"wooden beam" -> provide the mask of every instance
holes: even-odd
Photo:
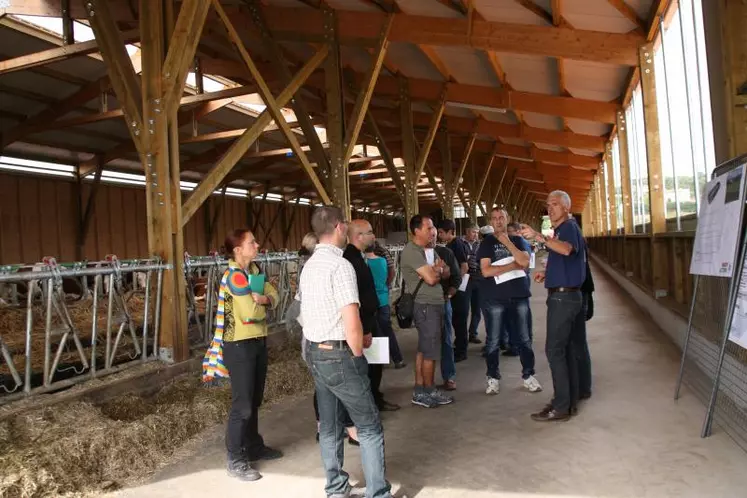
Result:
[[[187,74],[193,63],[196,51],[210,6],[210,2],[203,0],[182,0],[178,18],[175,25],[173,34],[169,42],[169,49],[163,67],[163,93],[164,97],[163,108],[166,113],[170,115],[179,105],[185,87]]]
[[[454,191],[458,185],[453,185],[453,168],[451,152],[450,135],[447,128],[443,127],[440,134],[439,147],[441,158],[441,162],[443,174],[444,200],[442,207],[444,213],[444,217],[450,219],[454,219]]]
[[[125,47],[125,42],[118,28],[110,10],[109,2],[102,0],[91,0],[86,3],[89,22],[95,36],[98,46],[108,70],[112,86],[124,112],[130,134],[137,149],[142,153],[141,134],[145,134],[151,131],[144,128],[143,117],[143,101],[139,83],[131,61]]]
[[[476,138],[476,134],[473,133],[469,138],[467,144],[463,153],[462,160],[453,181],[455,187],[460,184],[464,173],[471,157]],[[453,188],[450,193],[453,195],[454,191]]]
[[[346,131],[343,146],[344,151],[343,156],[343,161],[346,165],[352,156],[354,148],[374,91],[375,87],[389,44],[388,38],[392,23],[390,16],[382,27],[377,46],[374,52],[372,63],[364,79],[364,82],[358,94],[350,120],[346,125]]]
[[[633,234],[633,207],[630,190],[631,186],[630,163],[629,159],[628,138],[628,130],[625,113],[621,111],[618,114],[618,118],[616,127],[617,131],[619,153],[622,194],[623,222],[624,234]]]
[[[476,193],[476,197],[480,198],[485,189],[485,187],[490,176],[491,170],[496,158],[496,154],[491,154],[488,158],[487,165],[482,178],[480,182],[480,185]],[[505,164],[506,160],[501,161]]]
[[[382,136],[375,119],[369,111],[367,120],[370,129],[374,137],[376,146],[384,161],[387,170],[394,182],[396,190],[403,204],[405,203],[405,187],[397,171],[393,161],[393,158]]]
[[[421,176],[427,161],[445,108],[445,93],[441,99],[431,118],[427,134],[419,153],[415,168],[415,179],[420,179]]]
[[[194,214],[207,197],[214,191],[223,179],[261,134],[263,129],[269,124],[272,118],[266,109],[257,118],[250,128],[235,141],[231,145],[210,171],[200,182],[190,196],[184,203],[182,211],[183,218],[182,222],[183,226]],[[288,86],[278,97],[276,105],[285,106],[305,80],[322,62],[328,54],[328,48],[325,44],[316,53],[299,72]]]
[[[258,29],[265,48],[270,55],[272,67],[277,74],[282,85],[287,85],[292,79],[292,74],[288,66],[285,54],[280,46],[274,38],[267,25],[259,0],[248,0],[244,3],[248,5],[254,24]],[[299,91],[291,101],[294,112],[307,143],[309,144],[312,155],[317,164],[325,182],[329,183],[330,163],[313,123],[301,91]]]
[[[610,5],[611,5],[626,18],[632,22],[636,27],[636,29],[642,32],[646,30],[646,22],[642,19],[641,19],[633,8],[626,4],[624,0],[607,0]]]
[[[445,203],[445,195],[448,195],[448,193],[444,194],[443,192],[447,192],[444,186],[438,184],[429,165],[427,163],[425,166],[425,172],[429,183],[433,188],[439,203],[442,207],[442,210]],[[443,214],[446,216],[446,213]]]
[[[0,75],[18,71],[25,70],[78,56],[86,55],[102,51],[97,40],[92,40],[85,42],[75,43],[41,51],[35,53],[0,61]],[[120,34],[123,52],[126,43],[132,43],[139,40],[139,30],[131,30]]]
[[[324,204],[330,204],[331,200],[304,152],[295,136],[289,127],[278,105],[253,60],[246,49],[240,36],[234,27],[232,22],[221,5],[219,0],[213,0],[213,6],[224,24],[228,33],[257,84],[259,93],[266,105],[271,115],[285,136],[306,173],[311,180],[320,198]]]
[[[643,37],[639,34],[617,34],[592,31],[485,21],[477,19],[458,19],[423,16],[396,13],[393,21],[390,41],[439,46],[464,46],[501,52],[531,54],[633,66],[637,63],[636,50]],[[292,39],[318,39],[323,32],[323,19],[320,13],[306,9],[273,7],[267,9],[268,23],[280,36],[288,33]],[[386,14],[373,12],[338,11],[343,41],[371,40],[382,24]]]
[[[662,233],[666,231],[665,207],[664,198],[664,182],[662,170],[662,162],[657,102],[655,70],[653,44],[647,44],[640,48],[640,61],[646,144],[648,172],[650,211],[652,234]]]
[[[607,187],[608,203],[610,211],[610,230],[613,235],[617,235],[618,229],[617,202],[615,184],[615,173],[612,162],[612,149],[610,144],[608,154],[606,155],[605,166],[605,174],[607,181]]]
[[[405,206],[406,220],[409,221],[419,210],[417,193],[415,186],[419,180],[416,167],[416,150],[414,132],[412,118],[412,110],[407,79],[400,77],[400,85],[399,102],[401,122],[402,144],[402,156],[405,166]]]

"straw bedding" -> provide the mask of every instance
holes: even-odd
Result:
[[[206,428],[224,422],[230,405],[230,388],[226,385],[210,388],[202,387],[198,376],[194,374],[168,384],[157,394],[147,399],[131,395],[124,396],[100,405],[78,402],[50,407],[27,413],[0,422],[0,497],[18,497],[85,496],[114,489],[147,476],[167,461],[180,446]],[[297,341],[271,352],[266,391],[266,406],[291,395],[310,392],[313,383],[306,367],[301,360]]]

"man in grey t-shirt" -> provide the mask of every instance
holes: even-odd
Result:
[[[432,248],[431,242],[435,239],[436,229],[430,216],[414,215],[410,221],[411,241],[407,243],[400,256],[400,262],[405,292],[413,293],[422,279],[422,283],[415,297],[414,320],[418,333],[418,345],[415,370],[416,380],[412,403],[423,407],[430,408],[453,402],[453,398],[445,395],[434,387],[434,379],[435,365],[441,354],[441,335],[444,317],[444,294],[441,285],[442,278],[448,277],[448,269]],[[432,263],[428,261],[426,250],[433,252]]]

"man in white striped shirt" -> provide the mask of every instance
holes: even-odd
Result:
[[[371,335],[364,337],[359,314],[359,298],[354,268],[343,256],[343,248],[346,244],[348,228],[341,211],[335,207],[320,207],[312,214],[311,225],[319,240],[314,252],[305,265],[300,276],[299,289],[304,336],[308,343],[307,359],[314,377],[320,417],[320,448],[327,481],[325,490],[329,498],[344,498],[349,496],[351,489],[347,472],[343,470],[344,457],[342,407],[346,409],[357,429],[366,484],[366,498],[392,498],[390,485],[385,477],[385,466],[383,430],[368,378],[368,364],[363,354],[363,348],[371,345]]]

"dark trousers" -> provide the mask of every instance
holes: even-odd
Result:
[[[548,295],[547,302],[548,309],[547,318],[547,330],[546,353],[551,372],[554,390],[554,396],[552,402],[553,408],[560,413],[568,413],[572,407],[576,405],[579,395],[579,379],[578,358],[581,356],[579,352],[585,331],[582,327],[585,319],[582,302],[582,297],[579,291],[573,292],[555,292]]]
[[[481,321],[481,306],[482,306],[479,289],[480,285],[478,279],[473,275],[471,275],[466,292],[469,297],[471,316],[469,328],[469,338],[477,337],[478,333],[478,328]]]
[[[452,314],[452,323],[455,335],[454,352],[454,357],[466,356],[469,336],[468,327],[468,320],[470,308],[470,296],[468,292],[463,292],[459,291],[451,298]]]
[[[403,356],[399,347],[397,338],[393,329],[391,321],[391,309],[390,305],[379,307],[377,314],[377,322],[380,333],[384,336],[389,338],[390,358],[395,363],[401,363],[403,360]]]
[[[508,320],[513,331],[522,367],[522,378],[526,379],[535,374],[535,360],[529,328],[531,323],[531,310],[528,298],[512,298],[500,301],[484,303],[483,311],[486,323],[486,364],[487,370],[486,375],[491,378],[500,379],[499,360],[499,341],[504,322]]]
[[[587,397],[591,395],[592,383],[591,361],[586,332],[586,316],[587,300],[584,298],[582,313],[578,316],[574,322],[575,338],[578,344],[574,348],[577,355],[577,363],[579,383],[579,387],[578,391],[580,396]]]
[[[342,422],[344,427],[347,428],[353,427],[354,425],[347,412],[343,406],[342,411]],[[320,421],[320,417],[318,401],[317,395],[315,390],[313,397],[313,402],[316,420],[318,422]]]
[[[223,357],[230,376],[232,396],[232,402],[228,418],[226,433],[226,447],[230,460],[240,460],[259,450],[265,445],[258,429],[258,411],[263,399],[268,362],[266,343],[264,338],[235,341],[228,341],[223,343]]]
[[[368,375],[368,364],[364,356],[354,357],[347,346],[341,342],[329,349],[324,344],[310,343],[308,357],[315,383],[320,417],[320,449],[327,482],[325,489],[327,495],[339,494],[343,495],[349,490],[349,476],[343,469],[344,461],[344,417],[343,408],[349,414],[357,429],[360,444],[362,464],[366,482],[366,497],[371,498],[391,498],[391,487],[385,477],[385,459],[383,430],[378,411],[372,395]]]

